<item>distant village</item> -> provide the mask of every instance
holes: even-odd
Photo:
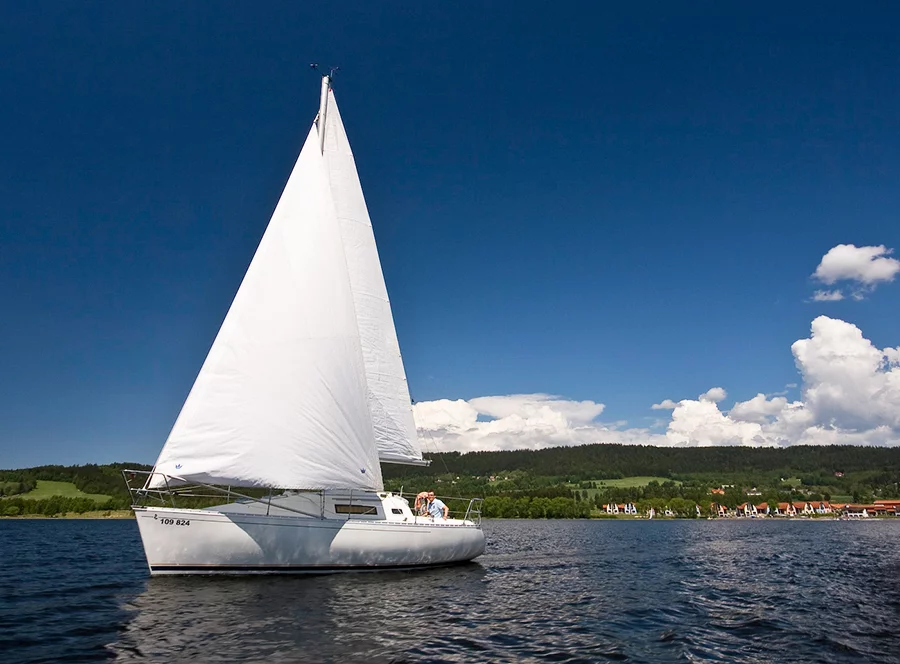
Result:
[[[844,519],[864,519],[872,517],[893,517],[900,516],[900,500],[874,500],[872,504],[857,504],[822,501],[805,501],[772,503],[762,502],[756,504],[745,502],[730,507],[722,502],[711,502],[705,510],[699,505],[695,505],[696,518],[769,518],[807,518],[826,517]],[[686,515],[676,513],[668,507],[662,510],[651,507],[641,510],[635,503],[609,503],[602,505],[601,511],[610,516],[630,516],[634,518],[673,518]],[[710,490],[711,495],[725,495],[724,488]]]

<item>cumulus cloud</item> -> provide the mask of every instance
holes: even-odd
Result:
[[[900,271],[900,260],[886,257],[893,253],[893,249],[887,249],[884,245],[857,247],[851,244],[842,244],[834,247],[825,254],[815,272],[814,277],[826,284],[830,285],[842,280],[851,280],[870,285],[883,281],[892,281]]]
[[[416,403],[413,407],[416,422],[424,449],[471,451],[483,450],[536,449],[555,446],[588,444],[603,442],[665,444],[665,437],[642,428],[624,429],[624,422],[606,423],[596,421],[606,406],[592,401],[574,401],[551,395],[540,393],[481,397],[468,400],[440,400]]]
[[[561,417],[569,424],[583,424],[591,422],[601,414],[605,408],[604,404],[591,401],[571,401],[545,394],[520,395],[481,397],[470,400],[469,404],[482,414],[498,419],[520,416],[530,419],[556,420]]]
[[[888,257],[894,252],[883,245],[858,247],[852,244],[841,244],[832,248],[824,255],[812,276],[817,280],[827,285],[831,285],[843,281],[849,282],[852,289],[850,296],[857,300],[863,299],[866,292],[873,290],[880,283],[893,281],[900,271],[900,260]],[[813,301],[838,301],[844,299],[844,292],[840,289],[815,291]]]
[[[900,347],[895,348],[885,348],[884,351],[885,357],[888,364],[890,366],[900,365]]]
[[[893,366],[894,348],[886,352],[875,347],[854,324],[821,316],[813,320],[811,338],[796,341],[792,346],[793,355],[804,382],[804,400],[806,407],[815,413],[817,423],[847,430],[857,431],[884,425],[900,431],[900,368]]]
[[[839,444],[900,445],[900,347],[877,349],[854,324],[820,315],[812,322],[810,337],[796,341],[791,348],[801,380],[801,399],[791,401],[780,393],[769,395],[760,392],[748,400],[735,402],[729,410],[719,407],[727,397],[725,389],[716,386],[694,399],[665,399],[651,406],[655,410],[673,410],[664,435],[646,428],[628,428],[625,422],[599,422],[605,404],[592,401],[576,401],[546,394],[524,394],[422,402],[414,405],[414,414],[425,450],[459,451],[526,449],[605,442],[612,443],[681,446],[724,445],[783,446],[798,444]]]
[[[682,400],[673,412],[666,434],[671,445],[756,445],[783,446],[795,444],[849,444],[900,445],[900,349],[888,348],[881,350],[874,346],[854,324],[820,315],[812,322],[810,338],[798,340],[791,346],[796,366],[803,379],[801,400],[789,401],[783,396],[768,397],[761,393],[746,401],[735,403],[730,410],[724,411],[708,399]]]
[[[760,434],[761,426],[755,423],[736,421],[722,413],[715,402],[708,400],[686,400],[680,402],[673,412],[671,421],[666,432],[666,437],[669,444],[676,446],[746,445],[763,444]]]
[[[721,387],[714,387],[698,397],[699,400],[704,402],[717,403],[724,400],[727,396],[727,392]]]
[[[753,422],[761,424],[767,423],[770,417],[776,416],[784,410],[788,404],[787,399],[783,396],[775,396],[768,398],[764,393],[759,393],[750,400],[736,403],[729,412],[729,416],[736,421]]]

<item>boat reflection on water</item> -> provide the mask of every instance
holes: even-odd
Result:
[[[405,653],[412,653],[428,639],[441,637],[448,625],[472,621],[473,630],[486,622],[481,613],[489,610],[485,569],[478,562],[411,572],[387,572],[300,576],[210,577],[155,577],[148,580],[147,589],[125,607],[134,613],[117,641],[107,647],[117,661],[155,660],[176,661],[256,661],[279,662],[314,661],[403,661]],[[447,604],[448,595],[469,598],[465,606]]]

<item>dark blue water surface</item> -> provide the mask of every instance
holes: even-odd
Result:
[[[186,661],[215,662],[606,662],[900,662],[900,520],[860,522],[814,521],[486,521],[487,553],[474,564],[434,570],[297,577],[149,578],[134,521],[0,520],[0,658],[1,662]]]

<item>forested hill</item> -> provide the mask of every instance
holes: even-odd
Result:
[[[450,474],[473,477],[495,475],[503,472],[522,471],[535,476],[554,477],[571,481],[606,479],[644,475],[679,479],[693,477],[724,478],[735,474],[773,476],[820,475],[832,477],[835,472],[900,474],[900,448],[883,448],[848,446],[796,446],[785,448],[714,447],[679,448],[606,444],[527,450],[488,452],[425,454],[433,463],[427,468],[386,464],[382,468],[386,478]],[[32,482],[42,480],[73,482],[84,493],[115,495],[126,493],[121,474],[122,468],[149,469],[149,465],[134,463],[70,466],[49,465],[25,469],[0,470],[0,482]]]
[[[677,448],[600,444],[529,451],[450,453],[431,455],[431,467],[383,465],[386,489],[412,491],[435,487],[447,496],[484,496],[484,515],[534,518],[588,516],[606,502],[631,502],[660,509],[671,505],[678,515],[696,516],[695,505],[707,510],[713,489],[721,486],[719,500],[732,507],[751,498],[758,501],[829,500],[833,497],[866,504],[874,498],[900,498],[900,449],[842,446],[798,446],[781,449],[732,447]],[[0,471],[0,515],[51,514],[127,508],[131,501],[121,474],[122,468],[150,469],[146,464],[123,464],[40,467]]]
[[[121,464],[69,466],[51,465],[22,469],[0,470],[0,516],[12,516],[32,515],[53,516],[70,513],[80,514],[93,511],[105,511],[107,517],[112,510],[126,510],[132,502],[121,472],[124,468],[139,470],[151,468],[144,464]]]
[[[115,463],[106,465],[91,464],[76,466],[46,465],[24,469],[0,470],[0,494],[11,495],[24,494],[34,489],[38,481],[63,482],[72,483],[80,491],[86,494],[100,494],[116,497],[127,497],[128,493],[121,471],[126,468],[138,470],[149,470],[152,466],[135,463]]]
[[[514,451],[426,454],[433,462],[429,468],[387,465],[383,466],[385,478],[408,477],[424,477],[447,473],[468,476],[483,476],[512,471],[523,471],[536,476],[552,476],[574,481],[616,478],[641,475],[680,478],[725,478],[737,475],[769,477],[773,476],[818,475],[832,477],[834,473],[877,472],[893,476],[900,474],[900,448],[883,448],[848,446],[795,446],[784,448],[717,447],[678,448],[606,444],[596,444],[573,447],[558,447],[532,451],[520,450]]]
[[[432,462],[428,468],[387,464],[382,467],[385,477],[433,476],[447,473],[456,475],[483,476],[519,470],[537,476],[565,478],[571,481],[605,479],[643,475],[673,478],[742,475],[787,476],[863,472],[900,473],[900,448],[800,445],[784,448],[736,447],[653,447],[645,445],[619,445],[599,444],[574,447],[553,447],[542,450],[425,454]],[[122,468],[150,469],[149,465],[136,463],[117,463],[103,465],[91,464],[80,466],[40,466],[15,470],[0,470],[0,482],[25,482],[43,480],[70,482],[86,493],[118,494],[125,490],[121,472]]]

